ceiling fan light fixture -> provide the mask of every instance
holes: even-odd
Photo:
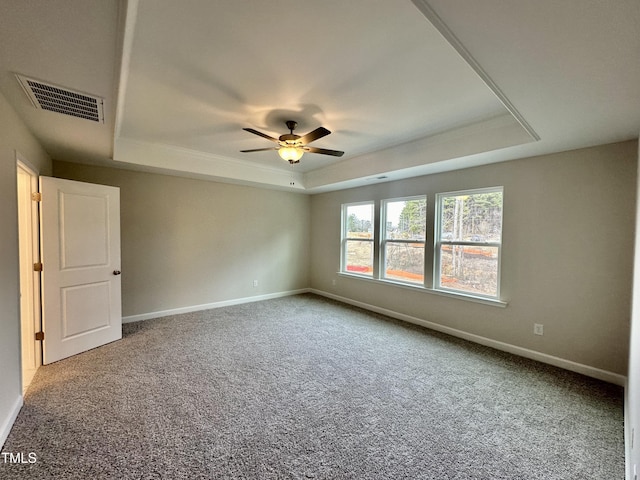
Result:
[[[297,146],[281,146],[278,150],[278,154],[282,159],[291,162],[289,163],[294,163],[298,162],[303,155],[304,151],[301,147]]]
[[[280,157],[291,164],[297,164],[305,152],[314,153],[339,157],[343,155],[344,151],[331,150],[322,148],[310,147],[307,144],[324,137],[332,133],[324,127],[319,127],[303,136],[292,133],[298,124],[294,121],[285,122],[291,133],[280,135],[277,139],[271,136],[251,128],[243,128],[243,130],[267,139],[277,144],[277,147],[269,148],[262,148],[245,150],[241,150],[242,153],[259,152],[270,150],[277,150]]]

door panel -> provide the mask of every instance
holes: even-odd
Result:
[[[109,264],[109,226],[108,197],[102,195],[96,196],[81,195],[73,193],[60,192],[60,216],[62,224],[60,244],[62,270],[86,267],[103,266]]]
[[[63,329],[62,336],[63,340],[69,339],[75,336],[96,331],[110,326],[111,312],[110,303],[111,291],[109,282],[98,282],[100,283],[88,284],[61,288]]]
[[[41,177],[42,260],[43,264],[42,280],[43,284],[43,327],[45,338],[43,343],[44,363],[47,364],[122,338],[121,317],[119,193],[119,188],[45,177]]]

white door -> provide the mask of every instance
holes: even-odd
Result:
[[[43,304],[43,363],[48,364],[119,339],[122,335],[120,258],[119,188],[47,177],[40,177],[41,207],[42,290]]]

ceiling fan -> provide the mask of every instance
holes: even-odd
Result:
[[[281,135],[278,139],[251,128],[244,128],[244,130],[267,139],[279,145],[276,147],[253,149],[240,151],[244,153],[273,150],[277,150],[280,157],[292,164],[299,163],[300,159],[305,152],[315,153],[340,157],[345,153],[342,151],[332,150],[306,146],[310,143],[331,133],[327,128],[320,127],[303,136],[292,133],[297,126],[297,122],[289,120],[284,122],[291,133]]]

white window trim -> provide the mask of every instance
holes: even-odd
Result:
[[[425,218],[425,240],[395,239],[386,239],[387,208],[387,204],[401,201],[424,200],[428,207],[428,202],[427,195],[415,195],[410,196],[385,199],[380,202],[380,214],[381,218],[380,222],[379,237],[380,250],[379,257],[379,280],[406,285],[424,287],[424,283],[426,278],[425,269],[427,252],[426,248],[427,242],[426,234],[427,228],[426,215]],[[423,243],[423,281],[422,283],[386,277],[386,243],[406,243],[408,244]]]
[[[483,246],[499,246],[498,261],[497,296],[489,296],[436,286],[439,282],[439,246],[437,240],[440,234],[439,196],[446,196],[479,193],[489,193],[501,191],[503,195],[503,209],[502,214],[504,219],[504,188],[500,186],[437,193],[435,194],[417,195],[380,200],[372,200],[342,204],[341,221],[340,268],[337,275],[346,279],[364,281],[387,287],[392,287],[496,307],[504,308],[508,306],[508,301],[501,299],[501,268],[502,242],[498,245],[488,242],[440,242],[443,243],[466,243]],[[381,230],[386,223],[383,205],[386,202],[426,197],[427,203],[427,209],[425,253],[425,266],[424,285],[384,278],[384,272],[379,272],[384,266],[381,249],[383,234]],[[374,239],[352,239],[362,241],[369,241],[373,243],[373,275],[365,275],[346,271],[346,208],[351,205],[373,205],[374,223]],[[435,200],[430,204],[430,198]]]
[[[455,290],[448,291],[442,290],[438,290],[431,288],[422,286],[418,284],[413,284],[384,279],[378,279],[367,276],[358,275],[350,272],[344,272],[340,271],[335,273],[339,276],[348,279],[354,279],[380,285],[395,287],[428,294],[455,299],[497,307],[504,308],[508,306],[508,302],[503,300],[491,297],[486,297],[469,294]]]
[[[449,241],[441,240],[442,228],[441,216],[442,202],[443,198],[447,197],[467,195],[474,195],[486,193],[502,193],[501,224],[501,240],[504,214],[504,188],[501,186],[490,187],[438,193],[435,196],[435,218],[436,222],[434,238],[434,261],[433,282],[435,291],[458,295],[469,296],[476,298],[487,299],[495,301],[500,301],[501,287],[501,270],[502,242]],[[441,245],[463,246],[498,247],[497,264],[497,274],[496,295],[485,295],[478,293],[472,293],[461,290],[449,288],[441,285],[440,279]]]
[[[375,237],[375,233],[376,201],[364,201],[362,202],[357,202],[342,204],[341,219],[341,240],[340,263],[340,273],[366,279],[371,279],[376,270]],[[371,205],[373,213],[372,224],[373,238],[368,239],[362,238],[353,238],[348,237],[347,226],[347,207],[358,206],[360,205]],[[370,242],[372,245],[372,259],[373,263],[372,268],[372,275],[355,273],[357,272],[348,272],[346,268],[347,257],[346,252],[347,241],[353,241]]]

